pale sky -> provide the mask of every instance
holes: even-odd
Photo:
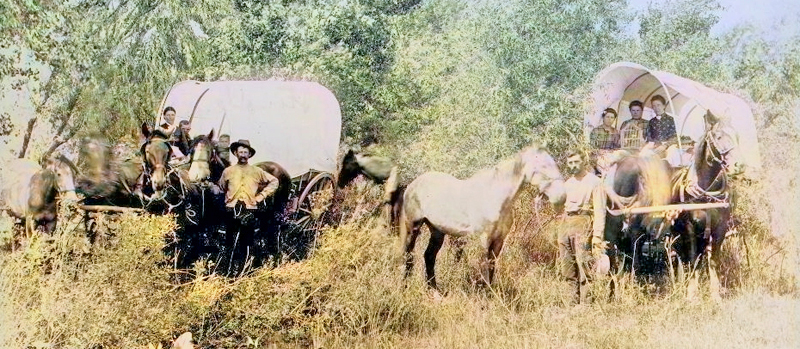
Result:
[[[719,12],[719,22],[712,30],[714,34],[719,34],[741,24],[751,24],[765,32],[769,38],[784,39],[794,35],[800,35],[800,0],[716,0],[724,9]],[[659,3],[668,2],[664,0],[628,0],[630,8],[638,11],[646,10],[649,3]],[[781,21],[783,25],[775,28]],[[638,27],[632,30],[637,31]]]

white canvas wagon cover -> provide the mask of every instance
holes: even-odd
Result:
[[[723,122],[735,131],[738,145],[733,154],[734,161],[746,165],[749,170],[759,170],[761,166],[755,123],[752,111],[745,101],[734,95],[720,92],[695,81],[666,72],[650,70],[638,64],[627,62],[619,62],[608,66],[597,75],[593,85],[589,111],[584,118],[584,130],[587,137],[593,128],[601,124],[601,112],[606,108],[611,107],[618,111],[617,129],[626,120],[630,119],[629,103],[635,99],[645,103],[644,119],[651,119],[654,115],[649,103],[651,97],[658,94],[667,99],[666,112],[674,117],[678,134],[688,136],[699,142],[704,132],[703,116],[708,109]]]
[[[176,109],[176,121],[191,120],[192,135],[206,134],[213,129],[215,141],[222,134],[229,134],[232,142],[246,138],[257,152],[250,162],[273,161],[285,168],[293,178],[313,170],[335,173],[337,166],[336,162],[341,133],[341,117],[339,104],[332,92],[318,83],[302,81],[226,81],[202,82],[189,80],[175,84],[164,98],[160,111],[168,105]],[[162,120],[159,114],[158,124]]]

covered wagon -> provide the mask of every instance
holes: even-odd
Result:
[[[611,239],[613,244],[625,245],[624,237],[631,237],[632,250],[622,245],[623,253],[632,255],[635,262],[642,258],[643,264],[673,261],[668,256],[680,255],[683,262],[694,261],[697,256],[712,250],[718,251],[722,242],[732,229],[730,191],[728,183],[729,169],[738,168],[747,176],[756,177],[762,168],[753,112],[746,101],[735,95],[718,91],[700,83],[668,72],[652,70],[638,64],[627,62],[619,62],[610,65],[597,74],[587,101],[587,110],[583,120],[585,136],[589,140],[592,130],[602,124],[602,111],[611,107],[619,113],[616,122],[617,131],[624,121],[631,119],[630,104],[637,100],[643,103],[643,119],[650,120],[656,115],[651,108],[651,98],[659,94],[666,100],[664,111],[674,119],[678,152],[687,155],[688,161],[668,162],[673,166],[666,178],[650,176],[667,181],[668,198],[655,204],[641,205],[637,201],[649,202],[640,198],[630,204],[609,201],[606,218],[606,240]],[[662,223],[649,226],[643,223],[635,229],[646,229],[645,233],[631,233],[631,224],[624,228],[621,216],[644,215],[664,218],[650,221]],[[628,195],[617,190],[626,186],[614,181],[615,194],[648,197],[647,192],[663,183],[648,183],[646,178],[637,185],[628,187],[640,187]],[[620,142],[624,149],[636,152],[644,148],[632,141],[630,147],[626,147],[626,135],[622,134]],[[697,145],[690,151],[683,149],[682,143],[690,140]],[[666,253],[678,245],[682,254]],[[626,234],[618,234],[622,229],[629,229]]]
[[[339,104],[332,92],[318,83],[303,81],[224,81],[204,82],[188,80],[175,84],[163,98],[159,111],[169,105],[176,110],[176,121],[189,120],[194,133],[207,133],[213,129],[216,138],[223,134],[230,135],[231,142],[246,138],[257,151],[250,163],[272,161],[282,166],[292,178],[293,186],[289,209],[297,224],[304,225],[316,220],[326,210],[330,200],[318,198],[322,195],[331,196],[341,133],[341,116]],[[161,123],[160,114],[155,123]]]

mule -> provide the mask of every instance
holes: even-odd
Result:
[[[26,235],[30,237],[34,230],[41,230],[51,235],[56,229],[59,199],[66,199],[74,202],[78,200],[75,191],[74,181],[76,168],[62,155],[48,160],[44,168],[32,161],[25,159],[15,159],[4,166],[2,179],[0,183],[0,200],[3,206],[11,216],[21,219],[25,227]]]
[[[479,235],[486,253],[481,272],[485,282],[491,286],[494,275],[495,262],[500,253],[513,221],[512,208],[520,188],[527,183],[534,185],[547,196],[552,204],[562,208],[565,200],[564,181],[553,158],[539,146],[531,146],[492,168],[483,169],[464,181],[443,172],[426,172],[412,181],[406,188],[402,198],[399,222],[400,239],[405,262],[405,277],[409,276],[413,267],[413,250],[422,226],[426,224],[432,234],[424,255],[425,259],[427,283],[434,290],[438,289],[435,274],[436,256],[442,245],[445,235],[460,237]]]
[[[208,180],[214,183],[218,182],[224,169],[231,164],[217,153],[217,149],[213,140],[215,130],[211,130],[208,135],[202,135],[195,137],[192,141],[187,154],[190,159],[190,166],[188,172],[188,180],[193,183],[197,183],[204,180]]]

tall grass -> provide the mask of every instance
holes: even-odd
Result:
[[[445,297],[436,299],[425,287],[422,252],[427,244],[427,233],[420,237],[416,251],[418,262],[412,275],[404,281],[397,237],[388,233],[378,217],[380,192],[357,182],[341,204],[342,220],[338,226],[320,231],[315,251],[305,260],[285,263],[273,269],[260,269],[244,277],[228,279],[208,274],[209,261],[196,263],[197,279],[182,283],[163,253],[164,239],[175,227],[171,217],[124,215],[105,219],[108,235],[98,246],[88,246],[78,221],[62,222],[52,239],[37,237],[21,250],[0,254],[0,346],[14,348],[48,345],[61,348],[116,347],[144,347],[158,342],[164,345],[184,331],[191,331],[201,347],[228,348],[277,346],[282,347],[607,347],[611,348],[697,346],[715,348],[722,333],[734,340],[732,347],[767,346],[791,346],[791,322],[786,312],[772,313],[798,305],[792,280],[769,266],[775,257],[767,254],[770,244],[763,233],[734,235],[725,245],[729,258],[740,260],[724,273],[730,290],[721,304],[711,301],[707,294],[694,300],[686,299],[686,283],[675,285],[659,293],[624,276],[619,282],[615,299],[608,299],[607,280],[598,280],[592,285],[593,304],[576,307],[569,305],[568,284],[559,278],[554,266],[555,249],[548,205],[537,202],[534,191],[524,191],[515,206],[515,225],[499,260],[495,284],[490,288],[475,287],[479,260],[483,254],[476,239],[466,242],[466,258],[457,264],[448,239],[439,254],[436,272]],[[759,217],[750,217],[744,203],[739,230],[758,228]],[[754,321],[772,316],[787,320],[783,323]],[[748,240],[746,251],[741,243],[738,239]],[[760,331],[743,331],[747,325]]]

